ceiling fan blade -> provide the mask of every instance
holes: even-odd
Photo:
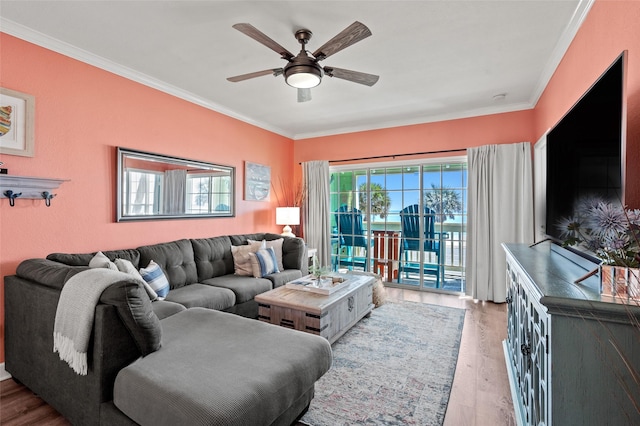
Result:
[[[363,24],[357,21],[356,21],[322,46],[315,51],[312,55],[318,60],[322,60],[358,42],[371,35],[372,35],[371,31]]]
[[[232,27],[262,44],[281,55],[281,57],[288,60],[295,56],[285,48],[276,42],[256,28],[250,24],[246,23],[239,23],[232,26]]]
[[[253,78],[267,75],[271,74],[272,75],[277,76],[282,74],[283,70],[282,68],[277,68],[275,69],[271,69],[260,71],[250,73],[236,76],[227,78],[228,81],[233,82],[238,82]]]
[[[311,100],[312,99],[311,94],[311,90],[308,88],[299,88],[297,91],[297,99],[299,103],[302,102],[306,102]]]
[[[324,67],[324,71],[326,75],[337,78],[342,79],[361,84],[369,86],[373,86],[378,80],[380,76],[355,71],[338,68],[330,67]]]

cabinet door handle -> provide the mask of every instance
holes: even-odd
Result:
[[[352,296],[351,295],[348,299],[348,311],[351,312],[354,308],[355,304],[354,301],[354,297]]]

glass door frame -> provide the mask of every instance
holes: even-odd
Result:
[[[358,188],[363,182],[354,182],[347,197],[350,206],[357,207],[362,207],[363,220],[365,224],[366,238],[369,248],[367,252],[366,263],[370,272],[380,273],[389,286],[420,290],[424,290],[459,294],[464,292],[464,249],[467,206],[466,194],[467,188],[466,171],[467,156],[453,156],[451,157],[425,158],[412,160],[403,160],[369,163],[337,165],[330,165],[330,172],[331,176],[339,172],[352,172],[365,177],[365,183],[368,190],[366,200],[368,205],[360,206],[357,199],[359,193]],[[460,263],[456,268],[462,272],[460,276],[461,285],[460,289],[454,291],[430,287],[429,282],[425,283],[425,276],[423,268],[419,268],[419,284],[415,285],[398,282],[397,276],[389,275],[389,266],[381,267],[387,260],[380,262],[373,252],[374,238],[379,238],[379,234],[374,237],[372,227],[375,222],[372,218],[371,211],[371,197],[372,176],[376,176],[375,170],[384,169],[385,179],[387,174],[387,169],[418,167],[418,187],[409,189],[419,194],[418,199],[419,211],[423,212],[425,192],[424,183],[424,167],[436,165],[445,166],[449,163],[465,163],[462,191],[463,195],[463,207],[459,214],[462,221],[457,240],[451,241],[452,247],[450,256],[453,256],[453,245],[458,244],[458,255]],[[333,198],[348,193],[345,191],[341,192],[339,186],[335,192],[331,186],[330,191],[332,216],[332,241],[339,237],[336,231],[336,216],[335,211],[341,202]],[[394,228],[399,229],[399,223],[391,225],[388,229],[388,222],[382,221],[383,229],[377,229],[378,233],[393,234]],[[420,266],[424,264],[425,258],[425,252],[419,251]],[[399,191],[397,188],[391,191],[404,195],[407,190],[403,186]],[[438,231],[442,232],[444,221],[438,221],[436,225]],[[446,267],[446,252],[445,258],[440,260],[442,269]],[[420,235],[423,236],[423,221],[420,220]],[[388,214],[398,216],[399,212],[389,210]],[[332,261],[336,260],[337,253],[332,250]],[[419,245],[424,243],[424,237],[420,237]],[[442,183],[440,190],[447,188]],[[333,266],[338,267],[337,263],[333,261]],[[439,173],[442,177],[442,168]],[[408,203],[403,201],[402,206]],[[398,262],[403,260],[398,258]]]

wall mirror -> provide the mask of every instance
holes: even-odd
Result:
[[[117,176],[117,221],[196,218],[209,217],[231,217],[235,215],[235,167],[226,166],[127,149],[118,147]]]

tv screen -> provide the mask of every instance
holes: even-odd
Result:
[[[576,203],[581,199],[594,196],[613,201],[623,202],[623,190],[622,186],[624,134],[624,66],[625,54],[623,53],[615,61],[547,135],[546,220],[546,234],[554,240],[561,241],[561,232],[557,225],[563,218],[572,216]]]

